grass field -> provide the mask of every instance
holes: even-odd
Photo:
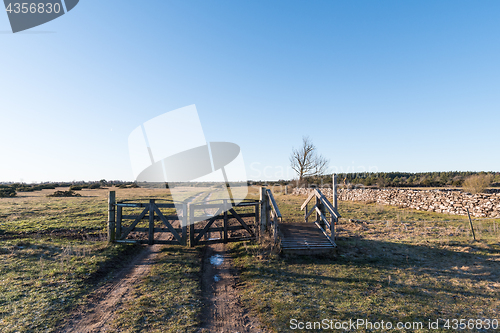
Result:
[[[304,322],[319,322],[324,319],[331,320],[333,324],[359,319],[374,322],[391,322],[395,327],[397,323],[415,322],[417,326],[402,331],[428,331],[429,319],[433,322],[440,319],[441,331],[451,331],[455,322],[450,321],[450,330],[444,330],[445,319],[495,319],[500,320],[500,232],[498,228],[500,220],[487,220],[475,221],[477,242],[472,242],[467,219],[463,217],[353,202],[339,202],[339,210],[343,217],[337,227],[337,239],[338,249],[335,255],[320,257],[280,257],[271,255],[263,258],[256,244],[232,244],[232,252],[241,271],[242,298],[247,307],[270,329],[277,332],[290,332],[292,319]],[[298,209],[306,197],[284,196],[277,194],[276,199],[286,221],[300,222],[304,213]],[[358,331],[370,331],[371,327],[362,326]],[[418,321],[423,323],[423,329],[418,329]],[[306,331],[320,331],[312,329]]]
[[[257,244],[249,242],[231,244],[231,250],[240,271],[241,302],[273,332],[291,332],[290,320],[315,322],[325,319],[339,322],[360,319],[376,322],[423,322],[424,329],[407,329],[408,332],[425,331],[429,321],[449,319],[500,319],[500,219],[473,220],[478,241],[472,242],[468,219],[463,217],[355,202],[339,202],[339,210],[343,217],[337,226],[338,249],[335,254],[321,257],[284,257],[264,252]],[[83,197],[51,198],[45,196],[55,190],[21,193],[16,198],[0,198],[0,332],[56,332],[67,317],[67,311],[84,302],[90,293],[109,279],[110,273],[126,264],[128,259],[142,248],[135,245],[107,245],[106,238],[107,189],[78,191]],[[126,300],[111,325],[114,332],[196,332],[202,305],[200,301],[200,248],[188,249],[167,245],[160,254],[149,275],[133,289],[133,298]],[[285,222],[301,222],[304,215],[299,208],[305,197],[275,195]],[[117,200],[128,199],[169,198],[168,192],[143,189],[117,189]],[[257,197],[257,188],[251,188],[250,197]],[[185,198],[193,194],[186,188]],[[357,331],[370,331],[364,328]]]
[[[46,196],[56,190],[45,190],[37,192],[19,193],[17,198],[0,198],[0,332],[55,332],[67,317],[67,312],[79,304],[85,303],[88,295],[107,280],[114,271],[126,265],[128,260],[142,248],[136,245],[108,245],[106,239],[107,215],[107,197],[109,189],[80,190],[81,197],[51,198]],[[161,321],[166,328],[171,323],[180,323],[171,327],[182,329],[191,327],[196,323],[199,306],[196,302],[198,281],[195,272],[188,273],[183,264],[191,262],[193,267],[198,267],[199,257],[196,251],[173,252],[167,247],[151,274],[137,291],[145,290],[159,297],[158,292],[179,286],[183,296],[190,305],[188,311],[171,307],[171,298],[162,308],[170,308],[167,321]],[[169,198],[168,192],[159,190],[138,189],[115,189],[119,200],[126,199]],[[143,298],[138,296],[139,307],[133,306],[130,311],[140,314],[139,318],[146,318],[148,309]],[[130,327],[119,320],[115,327],[126,327],[132,332],[137,323]],[[155,289],[147,283],[159,279]],[[120,318],[127,318],[126,310]],[[148,324],[146,328],[156,329]],[[172,275],[175,270],[179,275]]]

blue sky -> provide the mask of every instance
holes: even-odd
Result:
[[[340,172],[385,171],[500,171],[499,141],[500,137],[500,1],[488,1],[152,1],[82,0],[71,12],[51,22],[24,32],[12,34],[6,13],[0,13],[0,157],[0,181],[59,181],[112,179],[133,180],[126,141],[132,130],[146,121],[166,112],[192,104],[196,105],[207,141],[229,141],[240,145],[250,179],[288,179],[293,177],[288,160],[292,148],[299,146],[304,135],[308,135],[323,155],[330,159],[330,170]]]

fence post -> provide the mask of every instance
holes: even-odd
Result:
[[[194,212],[194,206],[190,204],[189,205],[189,245],[190,247],[194,247],[195,246],[194,241],[195,241],[195,237]]]
[[[285,185],[285,195],[288,195],[288,187],[289,186]]]
[[[188,213],[187,204],[185,203],[183,203],[183,207],[182,226],[182,245],[186,246],[187,244],[187,231]]]
[[[228,204],[226,199],[224,199],[223,202],[224,207],[223,224],[223,242],[226,243],[227,243],[228,239],[228,215],[227,211],[229,207],[227,207]]]
[[[116,227],[115,238],[119,239],[121,238],[122,226],[122,211],[123,207],[120,206],[116,206]]]
[[[266,231],[267,221],[268,212],[267,211],[267,191],[265,187],[261,187],[260,192],[261,211],[260,212],[260,229],[261,233]]]
[[[259,204],[257,204],[254,206],[255,218],[254,224],[255,228],[256,234],[258,234],[259,224],[260,219]]]
[[[115,213],[116,195],[115,191],[111,191],[109,192],[108,205],[108,242],[114,242],[116,233],[115,228]]]
[[[149,206],[149,232],[148,243],[149,245],[153,245],[154,243],[154,211],[155,199],[150,199]]]

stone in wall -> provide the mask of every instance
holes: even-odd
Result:
[[[391,188],[384,189],[338,189],[338,199],[344,201],[352,201],[375,202],[382,204],[410,208],[425,211],[442,212],[457,215],[467,215],[467,208],[472,216],[477,217],[483,217],[500,218],[500,193],[484,194],[475,194],[475,195],[457,190],[422,190]],[[295,188],[292,194],[299,195],[307,195],[312,189],[299,188]],[[328,197],[332,197],[332,189],[328,188],[324,188],[320,190]]]

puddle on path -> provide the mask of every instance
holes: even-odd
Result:
[[[210,258],[210,263],[213,265],[218,266],[222,264],[224,260],[223,256],[218,254],[214,255]]]

